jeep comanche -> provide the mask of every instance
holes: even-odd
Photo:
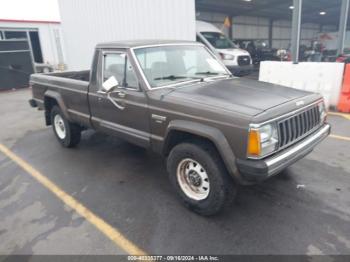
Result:
[[[307,154],[330,133],[330,126],[326,121],[326,110],[322,97],[318,94],[232,76],[225,66],[216,57],[213,53],[200,43],[177,41],[130,41],[98,44],[95,50],[91,71],[65,72],[32,75],[30,79],[33,97],[30,101],[31,106],[44,110],[46,125],[52,125],[56,138],[65,147],[73,147],[79,143],[82,131],[88,128],[116,136],[142,147],[149,148],[165,157],[170,180],[180,198],[187,207],[202,215],[211,215],[218,212],[234,199],[238,184],[253,184],[275,175]]]

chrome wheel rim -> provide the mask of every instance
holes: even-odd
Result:
[[[208,197],[210,190],[210,185],[208,175],[205,169],[196,161],[192,159],[188,158],[183,160],[178,164],[177,171],[177,180],[180,187],[185,195],[190,198],[197,201],[206,199]]]
[[[57,136],[61,139],[64,139],[66,136],[66,130],[64,122],[62,118],[58,113],[54,118],[54,125]]]

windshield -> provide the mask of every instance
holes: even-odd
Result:
[[[197,45],[176,45],[172,46],[164,46],[141,48],[135,50],[136,57],[151,87],[158,87],[194,80],[200,81],[204,78],[209,77],[223,76],[230,75],[226,70],[203,46]]]
[[[219,32],[201,32],[201,33],[212,46],[217,49],[222,49],[237,48],[237,46],[223,34]]]

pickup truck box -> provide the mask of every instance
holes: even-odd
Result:
[[[318,94],[246,79],[233,77],[219,59],[201,43],[193,42],[160,41],[107,42],[96,46],[91,71],[53,73],[32,75],[30,81],[32,87],[33,97],[30,101],[31,106],[44,110],[46,123],[53,126],[53,130],[59,142],[66,147],[73,147],[79,143],[82,131],[88,128],[116,136],[142,147],[149,148],[165,157],[170,180],[181,199],[187,207],[202,215],[211,215],[217,213],[233,200],[239,184],[247,185],[259,182],[277,174],[282,170],[306,155],[330,133],[330,125],[326,123],[326,111],[322,97]]]

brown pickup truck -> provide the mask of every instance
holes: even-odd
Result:
[[[180,198],[190,208],[201,215],[211,215],[218,212],[234,199],[238,184],[248,185],[261,181],[278,173],[307,154],[330,133],[330,125],[326,123],[326,111],[322,97],[317,94],[251,80],[233,77],[224,65],[202,44],[194,42],[158,41],[108,42],[96,46],[91,71],[67,72],[32,75],[30,81],[34,98],[29,101],[32,106],[44,110],[47,125],[51,125],[58,140],[64,147],[73,147],[79,143],[82,131],[88,128],[116,136],[142,147],[150,148],[167,158],[167,167],[170,179]]]

